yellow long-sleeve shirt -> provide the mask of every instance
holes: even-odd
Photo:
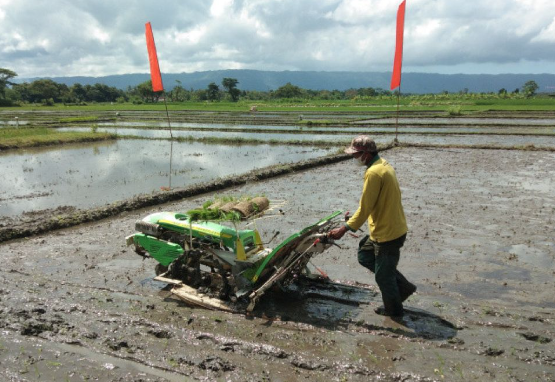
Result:
[[[352,231],[356,231],[368,220],[371,239],[377,242],[387,242],[398,238],[408,231],[406,220],[401,200],[401,192],[394,168],[386,161],[377,155],[366,171],[364,177],[364,185],[358,209],[346,224]]]

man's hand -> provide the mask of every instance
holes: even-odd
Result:
[[[344,236],[348,229],[347,226],[343,225],[343,226],[336,228],[328,232],[328,236],[333,239],[338,240],[342,238]]]

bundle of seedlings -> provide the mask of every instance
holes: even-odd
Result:
[[[252,197],[240,197],[238,198],[229,196],[217,198],[206,202],[201,207],[187,211],[192,221],[237,221],[249,218],[262,212],[269,208],[269,202],[268,198],[262,196]]]

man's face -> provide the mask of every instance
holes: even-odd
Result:
[[[354,158],[362,160],[362,159],[366,159],[368,157],[364,151],[360,151],[353,154],[353,156]]]
[[[368,159],[368,153],[362,152],[357,152],[351,155],[356,160],[360,162],[361,164],[365,165]]]

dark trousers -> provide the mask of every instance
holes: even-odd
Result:
[[[403,311],[403,307],[402,302],[411,294],[416,290],[416,286],[411,283],[396,269],[400,258],[400,249],[403,245],[406,238],[406,234],[396,239],[391,241],[379,243],[372,241],[367,234],[359,243],[358,256],[359,263],[375,274],[375,279],[381,292],[385,310],[392,315],[400,315]]]

